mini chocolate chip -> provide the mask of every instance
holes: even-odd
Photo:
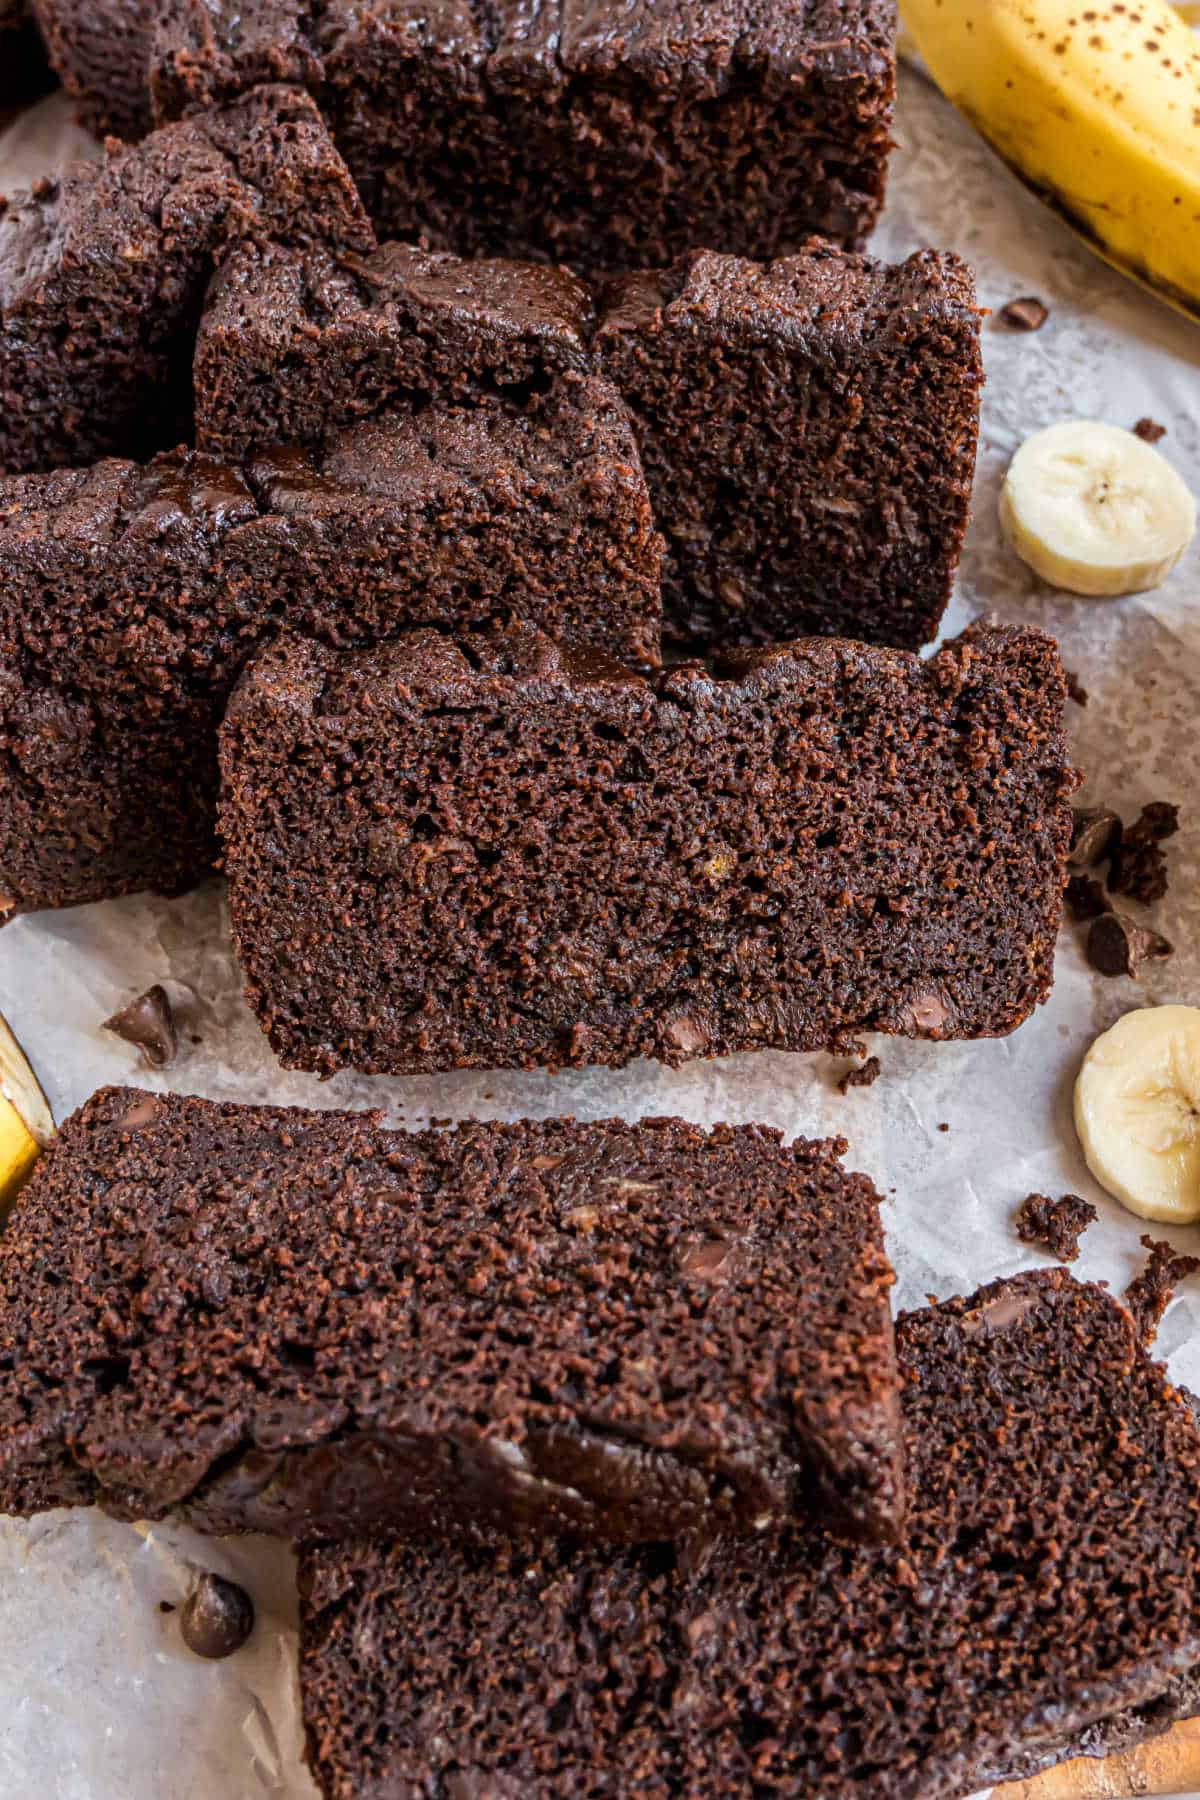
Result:
[[[1077,873],[1069,878],[1065,892],[1065,904],[1070,915],[1076,922],[1087,922],[1112,910],[1100,880]]]
[[[1166,427],[1149,417],[1143,417],[1137,421],[1133,428],[1133,433],[1147,443],[1154,444],[1160,441],[1166,434]]]
[[[1100,861],[1120,839],[1122,830],[1121,821],[1116,813],[1107,808],[1077,809],[1073,810],[1073,826],[1069,860],[1077,866],[1089,867]]]
[[[1089,962],[1099,972],[1107,976],[1127,975],[1134,976],[1145,961],[1164,959],[1172,954],[1172,945],[1161,935],[1141,925],[1129,915],[1119,911],[1110,911],[1095,919],[1090,927],[1086,948]]]
[[[219,1659],[231,1655],[244,1645],[253,1631],[255,1616],[253,1603],[249,1595],[237,1584],[212,1573],[204,1573],[199,1576],[181,1614],[181,1633],[185,1644],[195,1655],[208,1659]]]
[[[177,1609],[175,1603],[164,1600],[158,1603],[158,1608],[159,1612],[165,1615],[174,1613]]]
[[[177,1036],[170,1002],[163,986],[156,984],[104,1023],[104,1028],[137,1047],[145,1067],[164,1068],[173,1061],[177,1052]]]
[[[1023,332],[1032,332],[1041,329],[1049,315],[1049,309],[1041,299],[1035,296],[1024,296],[1009,301],[999,311],[999,318],[1011,328]]]
[[[847,1094],[850,1088],[869,1087],[878,1079],[881,1073],[881,1066],[878,1056],[871,1056],[860,1067],[852,1068],[844,1074],[838,1083],[839,1092]]]

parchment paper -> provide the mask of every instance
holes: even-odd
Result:
[[[326,1083],[278,1071],[240,996],[218,883],[173,903],[142,898],[17,921],[0,933],[0,1006],[25,1044],[60,1120],[103,1082],[130,1081],[230,1099],[383,1108],[400,1124],[437,1117],[682,1114],[699,1122],[762,1120],[792,1133],[846,1135],[850,1161],[879,1183],[903,1307],[1038,1263],[1012,1235],[1011,1213],[1028,1191],[1081,1192],[1100,1204],[1101,1220],[1086,1234],[1077,1273],[1123,1288],[1142,1260],[1142,1225],[1090,1182],[1071,1129],[1071,1084],[1088,1042],[1127,1009],[1154,1001],[1200,1002],[1200,799],[1196,742],[1200,703],[1200,613],[1195,552],[1157,595],[1121,601],[1081,601],[1043,589],[1002,546],[995,521],[997,487],[1008,458],[1028,432],[1061,418],[1090,417],[1129,426],[1148,414],[1169,428],[1161,447],[1200,493],[1200,330],[1106,269],[1009,176],[929,87],[904,72],[889,206],[874,249],[891,258],[928,243],[955,248],[975,265],[986,305],[1037,293],[1052,309],[1040,334],[1015,334],[994,320],[984,330],[988,382],[973,524],[948,633],[986,609],[1050,628],[1090,697],[1070,715],[1075,758],[1089,773],[1083,796],[1129,815],[1153,798],[1184,805],[1184,833],[1170,843],[1171,894],[1152,916],[1178,953],[1140,982],[1102,979],[1086,970],[1075,928],[1064,928],[1052,1002],[1008,1041],[940,1046],[877,1041],[884,1075],[872,1088],[839,1095],[833,1058],[762,1054],[668,1071],[651,1065],[557,1076],[487,1074],[390,1081],[345,1076]],[[0,1524],[0,1790],[8,1800],[314,1800],[299,1758],[292,1567],[286,1550],[258,1539],[212,1542],[175,1528],[131,1528],[82,1511]],[[251,1646],[225,1663],[202,1664],[180,1646],[177,1615],[158,1608],[183,1596],[194,1566],[234,1571],[254,1595],[261,1619]],[[183,1027],[183,1054],[158,1082],[100,1022],[155,980],[169,987]],[[84,142],[53,99],[0,138],[0,190],[27,180]],[[1176,1378],[1200,1387],[1200,1285],[1169,1308],[1158,1341]],[[1200,1232],[1153,1229],[1195,1250]]]

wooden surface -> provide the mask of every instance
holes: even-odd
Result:
[[[1126,1754],[1105,1759],[1081,1758],[1049,1770],[1033,1780],[1008,1784],[994,1790],[994,1800],[1130,1800],[1134,1796],[1172,1796],[1200,1794],[1200,1717],[1179,1722],[1167,1735]]]

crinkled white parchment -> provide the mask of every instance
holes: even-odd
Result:
[[[1200,1002],[1200,755],[1200,604],[1196,553],[1157,595],[1120,601],[1077,600],[1045,590],[1001,545],[994,514],[1005,462],[1026,434],[1059,418],[1092,417],[1128,426],[1148,414],[1169,428],[1161,447],[1200,494],[1200,330],[1104,267],[1015,182],[920,78],[904,74],[889,207],[874,248],[893,258],[927,243],[955,248],[975,265],[985,305],[1037,293],[1051,309],[1039,334],[1014,334],[993,319],[983,330],[988,377],[975,516],[948,631],[986,610],[1050,628],[1091,698],[1070,716],[1075,758],[1089,773],[1083,797],[1131,814],[1151,798],[1183,803],[1184,832],[1168,846],[1173,885],[1154,918],[1178,952],[1139,983],[1094,977],[1081,958],[1077,928],[1064,929],[1052,1002],[1008,1041],[940,1046],[879,1040],[883,1079],[843,1098],[833,1084],[844,1065],[824,1056],[761,1054],[668,1071],[652,1065],[559,1075],[470,1074],[403,1081],[343,1076],[327,1083],[278,1070],[240,997],[218,883],[172,903],[147,897],[17,921],[0,933],[0,1006],[29,1051],[60,1119],[102,1083],[132,1081],[230,1099],[383,1108],[400,1124],[438,1117],[681,1114],[700,1122],[762,1120],[793,1134],[841,1133],[882,1190],[900,1305],[918,1305],[1039,1262],[1011,1232],[1011,1213],[1028,1191],[1079,1191],[1100,1204],[1101,1220],[1086,1234],[1077,1273],[1123,1288],[1142,1260],[1141,1225],[1089,1180],[1071,1129],[1071,1085],[1087,1043],[1128,1008],[1151,1002]],[[292,1569],[287,1551],[263,1540],[207,1541],[178,1528],[129,1528],[84,1511],[0,1524],[0,1791],[10,1800],[314,1800],[300,1757]],[[261,1622],[250,1646],[224,1663],[200,1663],[180,1646],[177,1615],[158,1606],[182,1598],[194,1566],[235,1572],[255,1596]],[[182,1023],[183,1051],[164,1079],[148,1078],[100,1022],[155,980],[168,986]],[[0,190],[26,180],[85,143],[53,99],[0,138]],[[1200,1285],[1174,1301],[1158,1338],[1176,1378],[1200,1387]],[[1200,1232],[1154,1229],[1193,1249]]]

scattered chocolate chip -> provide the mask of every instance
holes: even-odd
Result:
[[[1115,812],[1104,808],[1082,809],[1074,808],[1072,834],[1069,860],[1079,867],[1089,867],[1100,861],[1120,839],[1122,832],[1121,820]]]
[[[1092,920],[1111,910],[1101,882],[1092,877],[1079,874],[1069,877],[1065,893],[1065,901],[1067,909],[1073,919],[1079,922]]]
[[[1030,1193],[1018,1208],[1015,1220],[1017,1235],[1023,1242],[1040,1245],[1051,1252],[1059,1261],[1066,1263],[1076,1260],[1079,1253],[1079,1239],[1085,1229],[1098,1218],[1097,1208],[1077,1194],[1067,1193],[1056,1201],[1043,1194]]]
[[[156,1069],[165,1067],[173,1061],[177,1052],[177,1036],[170,1002],[163,986],[156,984],[104,1023],[104,1028],[137,1047],[146,1066]]]
[[[1132,916],[1114,909],[1094,919],[1087,938],[1086,954],[1093,968],[1107,976],[1135,976],[1141,965],[1149,960],[1163,960],[1174,952],[1169,941],[1156,932],[1140,925]]]
[[[1110,893],[1128,896],[1144,904],[1150,904],[1162,898],[1168,890],[1167,860],[1159,845],[1178,831],[1178,807],[1166,802],[1154,802],[1144,808],[1133,826],[1125,828],[1108,853],[1109,869],[1107,884]]]
[[[200,1574],[180,1616],[183,1642],[195,1655],[209,1659],[225,1658],[240,1649],[250,1637],[255,1621],[254,1607],[250,1596],[237,1584],[211,1573]]]
[[[1124,1303],[1133,1317],[1140,1341],[1148,1347],[1155,1337],[1158,1325],[1178,1283],[1200,1269],[1200,1257],[1176,1254],[1168,1242],[1154,1240],[1148,1235],[1141,1235],[1140,1242],[1150,1253],[1145,1267],[1125,1291]]]
[[[1069,698],[1080,707],[1086,707],[1088,703],[1088,692],[1082,685],[1076,673],[1072,670],[1064,669],[1064,675]]]
[[[948,1122],[940,1122],[937,1127],[938,1131],[944,1133],[948,1133],[950,1129],[950,1126]]]
[[[838,1083],[839,1092],[846,1094],[851,1088],[870,1087],[881,1075],[881,1066],[878,1056],[871,1056],[859,1067],[853,1068],[846,1072]]]
[[[1137,421],[1133,428],[1133,433],[1147,443],[1156,444],[1166,435],[1166,427],[1149,417],[1143,417]]]
[[[1000,308],[998,317],[1011,328],[1023,332],[1032,332],[1041,329],[1049,315],[1049,309],[1041,299],[1034,296],[1025,296],[1013,299]]]
[[[176,1610],[176,1604],[172,1602],[163,1600],[158,1603],[158,1608],[159,1612],[165,1615],[174,1613]]]

